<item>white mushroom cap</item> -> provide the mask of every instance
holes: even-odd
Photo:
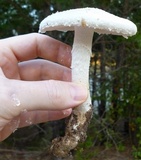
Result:
[[[136,34],[137,30],[137,28],[135,24],[127,19],[121,18],[119,17],[104,11],[100,9],[94,8],[81,8],[77,9],[73,9],[61,12],[58,12],[47,17],[42,21],[39,28],[39,32],[45,33],[44,32],[53,30],[66,31],[70,30],[70,31],[74,30],[74,27],[77,26],[81,26],[91,28],[93,28],[95,32],[99,33],[100,34],[106,34],[121,35],[127,38],[128,36],[132,36]]]

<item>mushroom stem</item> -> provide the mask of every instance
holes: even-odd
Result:
[[[75,33],[73,46],[72,51],[72,62],[71,66],[72,70],[72,81],[77,83],[81,83],[83,85],[87,87],[88,91],[88,97],[86,101],[81,105],[75,108],[75,109],[85,113],[86,112],[90,109],[91,109],[91,100],[89,90],[89,72],[90,60],[91,54],[92,40],[94,31],[91,29],[86,29],[86,28],[82,26],[83,27],[75,27]]]
[[[80,83],[88,88],[88,96],[86,101],[81,105],[75,108],[72,113],[70,117],[69,117],[66,125],[65,136],[54,139],[52,143],[51,150],[55,156],[60,157],[64,157],[68,156],[71,151],[76,148],[79,142],[83,142],[86,138],[86,132],[90,121],[92,116],[92,108],[90,95],[89,90],[89,68],[91,52],[93,33],[92,29],[87,29],[84,27],[75,27],[75,34],[73,47],[72,52],[72,66],[71,64],[72,72],[72,81],[78,83]]]

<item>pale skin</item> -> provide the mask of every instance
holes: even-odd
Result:
[[[49,121],[58,120],[66,117],[70,115],[73,107],[77,106],[84,102],[87,98],[87,92],[86,88],[78,84],[70,82],[71,80],[71,72],[70,68],[71,60],[71,47],[61,42],[47,36],[35,33],[31,33],[33,34],[29,34],[0,40],[0,141],[4,140],[18,128],[24,127],[32,124],[36,124]],[[34,59],[38,57],[43,59]]]

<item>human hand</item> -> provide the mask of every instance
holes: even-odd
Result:
[[[68,81],[72,80],[71,79],[71,75],[70,64],[71,60],[70,47],[63,43],[44,35],[34,33],[0,40],[0,142],[6,138],[13,132],[18,128],[30,125],[44,122],[48,121],[57,120],[66,117],[70,115],[73,107],[77,106],[85,101],[87,97],[87,93],[86,89],[79,85]],[[43,59],[34,59],[38,57]]]

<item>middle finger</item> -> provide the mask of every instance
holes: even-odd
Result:
[[[30,81],[43,80],[47,80],[51,79],[56,80],[71,81],[71,69],[61,65],[45,60],[39,59],[35,59],[37,60],[31,60],[19,63],[19,68],[20,78],[23,80]]]

